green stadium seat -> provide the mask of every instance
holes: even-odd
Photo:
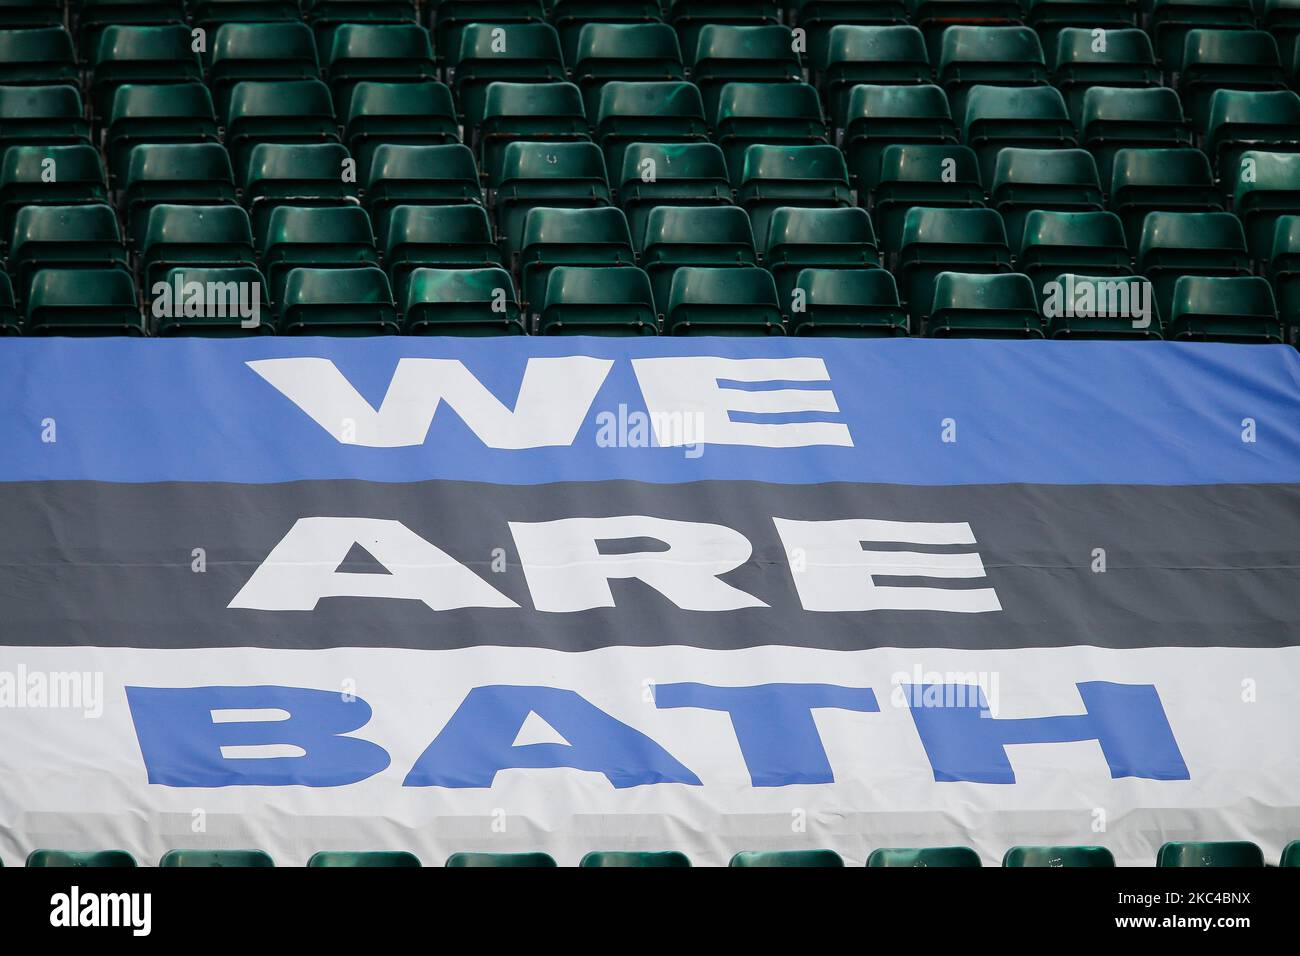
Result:
[[[27,858],[25,866],[46,868],[83,867],[133,868],[138,865],[130,853],[120,850],[88,851],[65,851],[45,849],[32,850]]]
[[[194,0],[190,7],[192,25],[213,35],[220,26],[232,22],[290,22],[300,20],[301,14],[297,0]]]
[[[1122,219],[1130,250],[1136,251],[1145,217],[1151,211],[1210,212],[1223,210],[1223,204],[1205,153],[1193,148],[1123,148],[1114,153],[1108,205]]]
[[[627,217],[635,248],[641,248],[645,235],[645,227],[651,210],[660,205],[681,206],[710,206],[731,205],[732,199],[727,167],[722,150],[712,143],[684,143],[676,144],[634,143],[623,153],[623,167],[617,188],[619,204]]]
[[[1160,314],[1169,319],[1175,283],[1184,276],[1193,275],[1217,277],[1246,276],[1251,272],[1245,237],[1240,221],[1228,212],[1150,212],[1145,219],[1137,256],[1137,270],[1152,281]]]
[[[538,207],[531,210],[526,217],[520,251],[520,277],[524,303],[532,314],[539,313],[545,297],[550,270],[558,266],[630,266],[636,262],[626,220],[621,210],[611,207],[570,209]]]
[[[496,81],[523,82],[558,82],[567,79],[558,34],[549,23],[506,24],[470,23],[463,28],[454,77],[454,89],[466,130],[474,128],[482,119],[487,86]]]
[[[500,853],[458,852],[451,855],[446,861],[445,866],[458,868],[477,867],[498,868],[502,867],[519,868],[553,868],[558,865],[551,856],[545,853]]]
[[[90,62],[91,76],[90,94],[97,116],[109,114],[116,88],[126,83],[147,84],[199,82],[202,78],[202,67],[198,53],[193,50],[190,29],[183,25],[149,26],[110,25],[103,30]]]
[[[1043,338],[1043,332],[1035,290],[1029,278],[1022,274],[971,274],[945,271],[938,274],[934,286],[934,297],[925,327],[925,335],[932,337],[955,338]]]
[[[886,26],[839,25],[830,29],[825,62],[815,64],[816,75],[825,97],[829,116],[837,129],[846,128],[850,115],[856,115],[849,109],[851,90],[860,84],[883,85],[928,84],[931,80],[930,62],[922,32],[914,26],[901,24]]]
[[[942,36],[940,57],[936,69],[937,82],[946,92],[954,115],[964,115],[965,99],[969,90],[976,85],[1020,87],[1046,85],[1048,79],[1043,50],[1037,34],[1026,26],[959,26],[949,27]]]
[[[1267,279],[1259,276],[1215,277],[1184,275],[1176,280],[1165,334],[1168,339],[1256,343],[1283,343],[1284,335],[1272,289]]]
[[[518,142],[507,145],[503,155],[501,178],[496,194],[496,212],[503,250],[508,257],[520,251],[526,221],[530,210],[536,207],[587,209],[612,205],[603,156],[600,148],[588,142],[538,143],[533,142]]]
[[[225,124],[225,140],[235,170],[240,173],[246,167],[253,148],[260,143],[339,143],[330,89],[320,80],[307,79],[294,81],[243,81],[233,86],[229,93]]]
[[[715,24],[754,25],[776,24],[781,21],[778,0],[664,0],[665,18],[677,31],[682,49],[688,55],[697,48],[699,34],[706,26]]]
[[[0,85],[40,85],[63,84],[76,86],[78,82],[78,69],[71,36],[62,24],[24,29],[0,29]]]
[[[452,206],[399,205],[390,210],[384,240],[384,263],[400,300],[403,296],[406,278],[413,268],[467,269],[501,265],[501,254],[493,239],[487,212],[481,206],[465,204]]]
[[[144,291],[153,298],[146,304],[146,315],[152,319],[152,335],[168,337],[207,337],[224,338],[275,333],[275,318],[268,292],[268,284],[260,271],[252,265],[202,266],[186,265],[168,270],[159,277],[164,289],[149,288]],[[169,313],[158,300],[155,291],[170,298],[172,307]],[[202,291],[197,300],[189,290],[197,287]]]
[[[268,280],[273,301],[279,302],[287,275],[293,269],[303,267],[318,269],[378,265],[379,259],[375,246],[369,217],[360,206],[304,207],[282,205],[270,210],[263,230],[256,233],[262,268]]]
[[[549,18],[559,34],[566,65],[576,62],[581,33],[587,24],[628,24],[637,25],[659,21],[663,15],[659,0],[551,0]]]
[[[1279,866],[1286,868],[1291,868],[1300,867],[1300,839],[1289,843],[1284,847]]]
[[[110,171],[118,178],[125,173],[129,150],[140,143],[198,143],[218,141],[218,126],[211,97],[206,86],[201,83],[179,83],[175,84],[126,84],[116,89],[107,123],[105,142]]]
[[[521,335],[526,333],[523,314],[509,273],[497,266],[471,269],[446,269],[417,268],[410,272],[403,297],[404,329],[409,334],[480,336],[503,335]]]
[[[98,152],[85,144],[56,146],[16,146],[6,150],[0,163],[0,235],[11,235],[15,216],[20,208],[27,205],[60,205],[108,202],[108,194]]]
[[[127,168],[123,189],[129,236],[134,246],[139,249],[149,208],[161,203],[208,205],[234,203],[235,187],[229,158],[225,149],[218,143],[196,144],[143,144],[133,147],[128,155]]]
[[[870,218],[865,210],[855,207],[825,209],[790,207],[780,207],[773,212],[762,249],[765,266],[772,272],[778,291],[778,301],[786,315],[791,313],[792,294],[799,274],[804,268],[839,268],[862,269],[880,266],[876,239]]]
[[[1159,848],[1156,863],[1156,867],[1264,867],[1263,853],[1255,843],[1242,841],[1223,842],[1167,842]]]
[[[1133,89],[1129,88],[1091,87],[1084,95],[1079,128],[1079,145],[1094,155],[1102,183],[1111,183],[1114,156],[1118,150],[1126,148],[1179,148],[1192,146],[1191,131],[1184,117],[1178,95],[1169,88]]]
[[[478,171],[471,149],[459,143],[424,146],[384,144],[375,149],[366,183],[366,202],[378,235],[386,235],[388,226],[387,217],[392,208],[399,205],[435,205],[482,204],[482,194]]]
[[[301,22],[283,23],[252,23],[234,22],[221,25],[211,39],[208,60],[208,80],[219,110],[224,111],[226,95],[235,84],[244,81],[265,81],[311,79],[319,78],[320,72],[316,45],[310,28]]]
[[[756,241],[762,242],[766,239],[769,220],[776,209],[783,206],[840,207],[852,205],[852,197],[843,154],[831,145],[787,146],[752,145],[745,152],[736,200],[748,212]]]
[[[163,855],[159,862],[159,867],[220,867],[263,868],[275,866],[272,858],[262,850],[170,850]]]
[[[993,274],[1011,271],[1011,258],[1001,217],[994,210],[914,207],[905,216],[899,251],[894,272],[906,303],[914,332],[919,332],[935,298],[935,280],[944,271]]]
[[[641,264],[651,279],[656,305],[661,314],[666,313],[674,273],[682,266],[744,267],[758,265],[750,219],[744,210],[734,206],[702,207],[658,206],[648,214],[641,254]]]
[[[353,23],[382,24],[416,24],[415,0],[302,0],[302,14],[318,36],[328,36],[332,28]]]
[[[591,120],[598,114],[601,90],[609,81],[681,81],[685,76],[682,55],[675,30],[665,23],[649,22],[645,23],[587,23],[580,31],[572,65],[572,75],[583,94],[586,114]]]
[[[1176,73],[1182,71],[1186,37],[1190,31],[1203,28],[1211,28],[1248,30],[1254,27],[1255,20],[1251,0],[1150,0],[1148,26],[1159,62],[1165,71]]]
[[[335,335],[347,336],[399,333],[397,315],[387,277],[381,269],[372,266],[356,268],[299,268],[289,271],[278,306],[279,330],[282,334]]]
[[[896,284],[892,275],[884,269],[804,269],[798,275],[795,288],[802,293],[803,300],[799,307],[793,308],[789,317],[790,334],[798,336],[870,337],[895,337],[908,335],[907,315],[900,303]]]
[[[393,82],[426,82],[438,79],[428,32],[414,23],[342,23],[331,33],[329,46],[321,49],[321,66],[337,104],[348,104],[355,84],[364,81]]]
[[[312,868],[325,867],[380,867],[417,868],[421,866],[420,860],[412,853],[405,851],[318,851],[309,858],[307,866]]]
[[[22,320],[17,306],[11,281],[7,273],[0,269],[0,336],[20,335],[22,331]]]
[[[28,205],[17,210],[8,246],[8,269],[15,282],[21,300],[25,298],[32,275],[41,268],[118,268],[129,270],[128,258],[114,210],[106,204],[80,204],[76,205]]]
[[[659,332],[650,279],[640,268],[559,266],[550,272],[540,314],[538,333],[543,334],[653,335]]]
[[[432,6],[431,28],[435,53],[442,65],[449,69],[455,69],[461,48],[460,38],[465,27],[472,23],[490,23],[496,25],[538,23],[545,23],[547,10],[545,0],[440,0]]]
[[[911,848],[884,848],[873,850],[865,864],[869,867],[960,867],[969,868],[981,866],[980,858],[973,849],[963,846],[909,849]]]
[[[1300,34],[1300,0],[1263,0],[1262,6],[1259,19],[1260,28],[1267,31],[1277,42],[1279,49],[1281,62],[1285,65],[1295,63],[1296,36]]]
[[[790,27],[776,24],[750,25],[734,25],[711,23],[700,28],[696,48],[685,52],[691,57],[691,78],[701,91],[706,117],[716,116],[721,88],[730,82],[799,83],[803,80],[802,63]]]
[[[1010,245],[1014,248],[1019,247],[1025,217],[1032,209],[1070,212],[1099,211],[1103,208],[1103,197],[1095,162],[1087,151],[1079,149],[1026,149],[1008,146],[998,153],[990,186],[989,206],[1002,214]]]
[[[1055,276],[1056,290],[1055,302],[1050,296],[1042,305],[1049,339],[1064,339],[1146,340],[1162,338],[1162,326],[1150,281],[1140,276],[1093,276],[1068,274]]]
[[[745,868],[768,867],[796,867],[807,868],[844,867],[843,859],[832,850],[791,850],[789,851],[742,851],[734,855],[729,862],[729,867]]]
[[[1025,216],[1022,237],[1016,240],[1018,270],[1028,276],[1041,300],[1046,284],[1062,273],[1077,273],[1098,276],[1126,276],[1132,274],[1131,261],[1121,221],[1114,213],[1099,211],[1072,212],[1066,211],[1034,210]]]
[[[367,181],[375,150],[382,144],[411,145],[437,145],[459,142],[460,135],[450,88],[439,82],[384,82],[362,81],[355,84],[351,95],[340,116],[344,127],[344,141],[350,152],[357,160],[359,181]]]
[[[958,137],[946,97],[941,88],[929,84],[909,86],[861,85],[853,88],[849,97],[844,134],[845,151],[852,180],[862,195],[875,188],[880,178],[882,153],[892,145],[938,145],[957,144]]]
[[[1002,867],[1065,867],[1106,868],[1115,866],[1115,860],[1110,850],[1100,846],[1074,846],[1018,846],[1010,848],[1003,857]]]
[[[781,311],[773,278],[767,270],[758,268],[719,268],[686,266],[676,270],[673,276],[664,324],[664,332],[671,335],[784,335]]]
[[[1049,86],[1021,87],[978,85],[969,89],[964,117],[963,141],[975,151],[980,163],[981,182],[992,183],[998,155],[1007,146],[1040,149],[1063,149],[1076,145],[1075,131],[1059,91]]]
[[[644,852],[593,851],[584,855],[579,864],[583,868],[603,867],[608,868],[622,867],[641,868],[687,868],[691,866],[689,859],[683,854],[675,851]]]
[[[979,176],[978,159],[969,147],[957,145],[910,144],[887,146],[882,154],[877,182],[872,193],[872,211],[883,248],[895,254],[900,246],[903,223],[908,210],[914,206],[958,208],[977,208],[984,205],[984,195]]]
[[[187,11],[183,0],[99,0],[80,0],[77,13],[77,45],[83,56],[96,49],[98,40],[105,28],[111,25],[185,25],[187,21]]]
[[[1137,21],[1136,5],[1123,0],[1029,0],[1025,6],[1025,24],[1036,31],[1041,40],[1048,67],[1055,68],[1060,34],[1069,29],[1082,29],[1089,33],[1094,30],[1102,30],[1111,33],[1135,28]],[[1102,43],[1109,49],[1110,37],[1102,37]],[[1107,51],[1099,51],[1104,58]]]
[[[829,142],[818,95],[812,86],[802,83],[766,83],[734,82],[723,85],[719,91],[713,137],[725,154],[727,168],[738,176],[742,170],[744,152],[751,145],[815,145]]]
[[[343,176],[349,158],[345,148],[337,143],[303,144],[259,143],[251,150],[242,177],[242,201],[249,210],[255,235],[260,234],[262,225],[272,209],[280,205],[336,205],[356,203],[356,183]],[[438,149],[442,147],[388,147],[392,149]],[[372,194],[369,198],[373,209],[375,200]]]
[[[0,86],[0,155],[11,146],[34,145],[64,145],[89,144],[89,127],[85,117],[79,90],[72,85],[47,85],[43,86]]]
[[[1083,99],[1087,89],[1096,86],[1115,88],[1148,88],[1160,86],[1161,78],[1149,36],[1140,29],[1106,29],[1099,38],[1094,36],[1094,27],[1079,26],[1062,29],[1057,37],[1051,78],[1053,83],[1063,94],[1071,120],[1078,127],[1081,123]],[[1086,0],[1078,5],[1086,10],[1092,5]]]
[[[1239,167],[1234,177],[1233,212],[1242,220],[1252,257],[1261,261],[1269,261],[1277,219],[1283,214],[1300,214],[1300,153],[1277,153],[1249,150],[1242,153]]]
[[[1182,69],[1179,75],[1178,92],[1194,129],[1203,130],[1208,119],[1210,100],[1216,90],[1223,88],[1238,90],[1285,90],[1287,85],[1276,42],[1266,32],[1251,30],[1197,30],[1187,33]]]
[[[0,8],[3,12],[0,20],[11,27],[49,26],[63,23],[63,10],[61,0],[6,0]]]
[[[830,31],[840,25],[882,26],[906,24],[907,12],[903,0],[787,0],[788,22],[805,31],[809,61],[814,64],[824,64],[827,58]]]
[[[1281,321],[1287,326],[1290,340],[1294,342],[1300,329],[1300,215],[1284,215],[1279,218],[1276,224],[1266,273],[1274,288]]]
[[[698,88],[690,83],[678,81],[643,82],[639,81],[610,81],[602,87],[595,125],[595,139],[604,151],[607,169],[619,170],[623,168],[623,153],[629,144],[640,142],[674,143],[693,142],[707,142],[705,114]]]
[[[1243,91],[1222,89],[1215,92],[1211,98],[1209,117],[1202,146],[1222,180],[1229,180],[1240,167],[1240,155],[1248,149],[1288,152],[1300,151],[1300,96],[1291,90],[1268,91]]]
[[[516,141],[544,144],[567,142],[589,142],[588,128],[581,93],[575,85],[567,82],[547,83],[515,83],[495,82],[488,86],[485,94],[484,115],[476,135],[476,146],[479,152],[480,168],[489,186],[495,188],[501,183],[503,155],[507,146]]]
[[[951,25],[1001,26],[1019,25],[1024,15],[1020,4],[1014,0],[906,0],[909,20],[917,25],[923,32],[932,60],[937,62],[943,35]]]
[[[81,335],[144,335],[145,331],[131,273],[121,269],[69,269],[45,268],[34,273],[24,309],[26,334]]]

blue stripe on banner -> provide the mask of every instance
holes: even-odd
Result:
[[[663,483],[713,479],[751,479],[782,483],[841,481],[931,485],[1034,483],[1214,484],[1300,482],[1300,354],[1288,347],[1154,343],[548,338],[482,340],[400,338],[361,339],[131,340],[27,339],[0,346],[0,480],[211,481],[254,483],[340,478],[395,482],[448,479],[520,484],[624,478]],[[685,447],[649,447],[647,412]],[[537,379],[520,396],[526,368]]]

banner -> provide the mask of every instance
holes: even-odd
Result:
[[[409,849],[433,866],[455,851],[546,851],[568,866],[592,849],[679,849],[699,865],[723,864],[737,850],[829,847],[857,866],[874,847],[970,844],[992,866],[1012,844],[1106,844],[1122,864],[1149,865],[1166,839],[1251,839],[1272,859],[1300,830],[1300,358],[1291,348],[1170,344],[712,339],[257,339],[241,340],[14,340],[0,352],[0,861],[15,866],[34,848],[129,850],[151,865],[169,848],[260,848],[290,866],[323,849]]]

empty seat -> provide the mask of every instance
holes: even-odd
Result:
[[[663,329],[669,335],[784,335],[781,311],[773,278],[767,270],[756,268],[720,268],[685,266],[674,272]]]
[[[753,25],[776,24],[781,19],[777,0],[664,0],[665,18],[677,30],[683,51],[689,53],[697,48],[699,33],[709,25],[718,24]]]
[[[1285,341],[1272,289],[1267,279],[1259,276],[1213,277],[1185,275],[1175,281],[1165,334],[1168,339],[1228,342],[1278,343]]]
[[[872,867],[980,867],[981,863],[979,856],[973,849],[961,846],[954,847],[906,848],[884,848],[873,850],[869,856],[866,865]]]
[[[128,258],[114,210],[106,204],[84,204],[80,205],[28,205],[17,210],[8,246],[8,266],[21,301],[25,298],[32,275],[41,268],[112,268],[129,269]]]
[[[1168,88],[1135,89],[1127,88],[1093,87],[1087,90],[1084,96],[1079,129],[1079,145],[1094,155],[1102,183],[1111,183],[1113,157],[1122,148],[1177,148],[1191,145],[1191,133],[1176,93]]]
[[[608,868],[688,868],[692,865],[684,854],[674,851],[645,852],[593,851],[582,856],[579,866],[585,868],[603,867]]]
[[[509,273],[498,267],[450,270],[418,267],[409,274],[402,299],[406,333],[411,334],[478,336],[525,334],[524,317]]]
[[[1061,273],[1077,273],[1101,276],[1120,276],[1132,274],[1131,262],[1121,222],[1114,213],[1098,211],[1078,212],[1035,210],[1026,215],[1022,238],[1018,243],[1017,269],[1029,277],[1041,298],[1044,294],[1045,284]]]
[[[1216,90],[1223,88],[1238,90],[1284,90],[1287,85],[1276,42],[1267,32],[1250,30],[1193,30],[1187,34],[1182,69],[1179,75],[1178,90],[1186,112],[1195,129],[1204,129],[1208,119],[1210,99]]]
[[[656,306],[661,314],[666,313],[674,273],[681,267],[689,265],[724,267],[753,266],[758,263],[750,221],[744,210],[734,206],[702,207],[658,206],[648,215],[641,253],[641,265],[651,277]]]
[[[326,79],[338,104],[347,104],[357,83],[363,81],[396,82],[417,82],[437,80],[437,74],[428,33],[415,23],[343,23],[333,30],[327,48],[321,50],[321,63]]]
[[[1047,325],[1047,337],[1054,339],[1101,339],[1124,340],[1160,339],[1162,327],[1150,281],[1142,277],[1123,275],[1092,276],[1068,274],[1057,275],[1043,291],[1042,311]]]
[[[654,335],[659,330],[649,277],[639,268],[560,266],[550,271],[537,332],[546,334]]]
[[[255,235],[260,234],[263,223],[271,210],[280,205],[338,205],[356,202],[356,183],[345,175],[350,159],[345,148],[339,143],[303,144],[258,143],[250,152],[243,176],[243,203],[249,210]],[[423,147],[389,147],[393,149],[419,149]]]
[[[496,213],[504,251],[510,257],[520,250],[523,239],[524,225],[530,210],[539,207],[587,209],[611,205],[611,199],[603,157],[600,148],[588,142],[564,142],[556,143],[516,142],[508,145],[504,151],[500,184],[496,196]]]
[[[1116,88],[1147,88],[1159,86],[1161,78],[1149,36],[1140,29],[1104,29],[1099,37],[1095,33],[1096,27],[1070,27],[1060,31],[1056,43],[1052,82],[1063,93],[1072,122],[1080,126],[1084,94],[1093,86]],[[1081,3],[1080,8],[1089,8],[1089,3]]]
[[[372,267],[323,269],[299,268],[288,271],[281,299],[278,303],[279,330],[282,334],[343,335],[396,334],[399,330],[396,311],[387,277],[380,268]]]
[[[832,850],[789,850],[787,851],[743,851],[735,854],[728,863],[729,867],[804,867],[808,868],[829,867],[843,867],[843,859]]]
[[[1010,244],[1014,248],[1019,247],[1025,216],[1032,210],[1079,211],[1102,210],[1103,198],[1095,162],[1089,153],[1080,149],[1026,149],[1008,146],[998,153],[990,186],[989,205],[1002,215]]]
[[[1021,6],[1016,0],[906,0],[909,19],[922,30],[933,61],[937,61],[943,36],[952,25],[999,26],[1018,25],[1023,17]]]
[[[1186,37],[1190,31],[1200,28],[1214,28],[1251,29],[1254,25],[1254,14],[1250,0],[1146,0],[1149,5],[1149,26],[1158,59],[1164,70],[1174,73],[1182,71]]]
[[[383,144],[375,150],[366,184],[366,202],[378,235],[385,235],[388,227],[387,218],[390,209],[399,205],[435,205],[482,204],[482,195],[478,172],[471,149],[459,143],[424,146]]]
[[[1136,25],[1137,10],[1135,5],[1124,0],[1029,0],[1025,7],[1025,24],[1037,32],[1040,37],[1049,68],[1056,66],[1059,37],[1068,29],[1081,30],[1087,33],[1097,30],[1113,33]],[[1104,37],[1100,46],[1109,47],[1109,39]]]
[[[194,82],[202,80],[202,69],[198,53],[194,51],[190,29],[183,25],[149,26],[109,25],[102,31],[91,62],[91,99],[97,115],[108,115],[117,86],[127,83],[148,84]]]
[[[480,169],[493,189],[501,182],[503,153],[509,144],[516,141],[543,143],[589,141],[588,128],[581,94],[576,86],[568,82],[546,83],[516,83],[494,82],[487,87],[484,104],[484,115],[476,135],[476,146],[480,160]]]
[[[635,248],[641,248],[650,211],[660,205],[683,206],[715,206],[732,204],[727,165],[721,149],[712,143],[684,143],[676,144],[634,143],[624,151],[622,172],[618,184],[618,202],[627,217]]]
[[[1057,149],[1075,146],[1075,131],[1060,93],[1051,86],[1018,87],[976,85],[969,90],[964,118],[964,142],[974,150],[979,158],[982,182],[992,183],[998,153],[1007,146],[1043,149]]]
[[[1136,251],[1146,214],[1153,211],[1207,212],[1223,210],[1223,204],[1207,159],[1202,151],[1191,148],[1148,149],[1124,148],[1114,154],[1108,205],[1122,219],[1130,250]]]
[[[308,79],[295,81],[242,81],[230,89],[225,125],[225,138],[234,169],[239,172],[245,169],[254,147],[260,143],[300,143],[315,144],[339,141],[330,90],[319,80]]]
[[[16,146],[6,150],[0,163],[0,235],[8,236],[11,232],[18,209],[27,205],[64,205],[82,203],[107,203],[108,194],[98,153],[89,145],[67,145],[63,146]]]
[[[129,236],[135,246],[139,247],[149,207],[161,203],[210,205],[234,202],[235,196],[233,175],[227,152],[219,143],[197,144],[143,144],[135,146],[128,155],[127,170],[123,189]]]
[[[768,234],[763,248],[766,267],[772,272],[778,291],[778,301],[786,314],[790,314],[793,292],[799,273],[806,268],[846,268],[859,269],[880,266],[876,239],[868,213],[859,207],[809,209],[794,207],[780,207],[773,212],[768,224]]]
[[[22,333],[22,320],[17,306],[11,281],[7,273],[0,269],[0,336],[18,335]]]
[[[1175,284],[1182,276],[1191,275],[1232,277],[1250,274],[1250,262],[1241,223],[1235,216],[1225,212],[1151,212],[1145,219],[1137,257],[1137,270],[1152,280],[1159,313],[1168,319]]]
[[[555,860],[547,853],[498,853],[458,852],[450,855],[444,864],[448,867],[473,867],[552,868],[557,866]]]
[[[793,304],[789,317],[789,329],[791,335],[849,337],[892,337],[908,335],[907,316],[900,303],[896,284],[892,275],[884,269],[824,269],[808,268],[798,273],[795,289],[803,299]]]
[[[0,85],[0,155],[11,145],[72,145],[89,142],[89,129],[78,88],[74,86],[57,84],[37,86]]]
[[[365,211],[358,206],[308,207],[281,205],[271,210],[265,221],[265,231],[257,233],[261,265],[270,285],[272,301],[279,302],[287,274],[295,268],[349,268],[378,264],[378,254],[374,244],[370,220]]]
[[[459,130],[450,88],[439,82],[387,82],[361,81],[354,85],[349,100],[338,109],[344,128],[344,142],[357,161],[358,181],[366,181],[375,149],[385,143],[408,145],[436,145],[460,141]]]
[[[166,272],[177,267],[234,266],[256,266],[256,259],[250,222],[246,212],[241,207],[233,205],[212,206],[160,204],[149,208],[139,258],[146,292]]]
[[[1221,179],[1226,183],[1240,167],[1240,154],[1249,149],[1288,152],[1300,151],[1300,96],[1291,90],[1268,91],[1244,91],[1221,89],[1212,95],[1203,146]]]
[[[963,115],[966,94],[975,85],[1017,86],[1045,85],[1048,79],[1043,51],[1037,34],[1027,26],[953,26],[943,32],[941,44],[941,52],[936,71],[937,81],[946,91],[954,115]]]
[[[307,863],[307,867],[385,867],[416,868],[422,866],[417,856],[407,851],[318,851],[311,856]]]
[[[607,169],[621,170],[623,153],[629,143],[644,142],[673,143],[707,141],[707,128],[703,105],[698,88],[691,83],[674,81],[650,82],[614,81],[605,84],[601,91],[599,107],[595,120],[595,138],[604,152]]]
[[[883,248],[896,253],[899,249],[905,215],[914,206],[961,208],[976,208],[984,205],[984,194],[980,181],[977,157],[969,147],[957,145],[910,144],[887,146],[882,155],[879,175],[872,194],[872,211]]]
[[[138,865],[130,853],[120,850],[88,851],[65,851],[45,849],[36,849],[28,855],[25,866],[30,867],[80,867],[133,868]]]
[[[587,23],[580,31],[574,56],[572,74],[583,95],[586,115],[594,120],[599,108],[600,91],[606,83],[613,80],[636,81],[660,81],[683,80],[684,74],[683,59],[675,30],[665,23],[647,22],[643,23]]]
[[[971,273],[998,273],[1011,271],[1011,258],[1002,221],[996,212],[986,209],[955,209],[914,207],[906,214],[895,271],[915,331],[919,332],[935,298],[934,287],[937,276],[944,271]]]
[[[1242,153],[1240,166],[1235,175],[1233,210],[1243,223],[1252,257],[1262,262],[1270,258],[1273,238],[1278,218],[1285,214],[1300,214],[1300,154],[1248,150]]]
[[[72,269],[44,268],[34,273],[28,293],[25,310],[25,326],[27,334],[78,335],[144,335],[145,330],[136,297],[135,285],[130,273],[121,269]]]
[[[1028,277],[1022,274],[971,274],[945,271],[938,274],[934,286],[934,297],[925,326],[925,334],[932,337],[991,338],[1043,338],[1043,333],[1035,291]]]
[[[459,54],[454,73],[454,88],[466,129],[473,128],[481,121],[487,86],[496,81],[525,82],[557,82],[566,78],[558,34],[549,23],[504,24],[470,23],[461,32]]]
[[[71,36],[61,24],[56,26],[0,30],[0,84],[17,85],[78,84],[78,70]]]
[[[127,84],[116,88],[107,122],[105,144],[111,172],[117,177],[124,175],[129,150],[139,143],[191,143],[216,142],[218,138],[217,122],[211,97],[206,86],[198,82],[170,84]]]
[[[450,71],[456,67],[461,48],[461,35],[467,25],[474,23],[490,23],[496,25],[538,23],[546,22],[545,0],[441,0],[433,5],[432,16],[433,47],[440,63]]]
[[[390,209],[384,240],[384,261],[399,299],[403,297],[406,277],[413,268],[467,269],[499,265],[502,257],[493,239],[487,212],[480,206],[467,204],[448,206],[400,205]]]
[[[208,58],[208,79],[219,109],[224,112],[226,93],[237,83],[248,80],[261,81],[316,79],[320,73],[317,50],[311,30],[302,22],[282,23],[250,23],[234,22],[220,26],[211,40],[211,51]]]
[[[268,854],[260,850],[170,850],[161,857],[158,867],[226,867],[259,868],[274,867],[274,862]]]
[[[849,171],[861,194],[870,192],[879,181],[883,151],[893,145],[954,144],[959,140],[946,97],[941,88],[929,84],[912,86],[861,85],[853,88],[848,101],[844,142]]]
[[[545,297],[550,270],[558,266],[567,265],[590,266],[631,266],[635,260],[625,218],[621,210],[611,207],[580,209],[550,208],[533,208],[526,217],[521,245],[519,271],[524,302],[532,314],[539,314]]]
[[[905,24],[907,20],[907,11],[903,0],[788,0],[787,7],[789,12],[787,20],[805,32],[808,55],[808,60],[815,64],[825,64],[827,56],[830,31],[839,25],[858,25],[871,26]]]
[[[1155,864],[1159,867],[1264,867],[1263,853],[1255,843],[1242,841],[1223,842],[1167,842],[1160,847]]]
[[[549,17],[559,34],[566,65],[575,63],[582,30],[589,24],[639,24],[661,20],[662,10],[659,0],[551,0]]]
[[[1287,327],[1289,340],[1294,342],[1300,327],[1300,215],[1283,215],[1277,220],[1266,269],[1266,273],[1274,288],[1281,322]]]
[[[210,36],[223,24],[231,22],[284,22],[300,20],[301,12],[297,0],[194,0],[190,8],[192,26],[206,30]]]
[[[828,141],[819,98],[814,87],[803,83],[764,83],[735,82],[724,85],[719,92],[713,136],[725,153],[728,168],[737,176],[742,171],[744,151],[752,144],[780,145],[817,145]]]
[[[1295,62],[1296,37],[1300,32],[1300,0],[1263,0],[1259,25],[1277,41],[1282,65],[1288,65]],[[1257,11],[1262,6],[1257,4]]]
[[[830,118],[837,128],[845,128],[850,92],[858,84],[895,85],[930,83],[931,69],[923,35],[915,26],[901,25],[867,26],[844,25],[833,27],[829,33],[825,63],[817,66],[818,81],[824,93]]]
[[[825,207],[849,206],[852,199],[843,155],[837,148],[828,145],[794,146],[753,145],[746,150],[736,200],[749,214],[756,242],[761,243],[766,241],[769,220],[775,209],[784,206]]]
[[[83,56],[95,50],[99,38],[105,28],[111,25],[185,25],[187,17],[186,4],[181,0],[98,0],[80,0],[76,17],[77,29],[77,44]]]
[[[327,36],[333,27],[354,23],[412,24],[416,22],[415,0],[302,0],[302,14],[318,35]]]
[[[802,64],[791,29],[783,25],[729,25],[712,23],[702,27],[694,50],[691,62],[692,81],[700,88],[707,118],[716,116],[721,88],[731,82],[796,83],[803,81]]]

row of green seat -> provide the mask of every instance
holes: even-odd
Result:
[[[1264,867],[1264,857],[1258,845],[1244,841],[1226,842],[1169,842],[1160,847],[1155,864],[1159,867]],[[1114,867],[1113,853],[1103,846],[1065,846],[1017,846],[1008,850],[1002,860],[1003,867]],[[980,855],[966,846],[873,849],[866,862],[867,867],[981,867]],[[274,867],[272,857],[260,850],[171,850],[160,859],[161,867]],[[743,851],[733,855],[728,866],[743,868],[768,867],[843,867],[843,859],[832,850],[794,850],[790,851]],[[117,850],[82,852],[35,850],[27,857],[27,867],[136,867],[136,861],[128,852]],[[421,867],[417,856],[405,851],[331,852],[314,853],[307,867]],[[638,852],[598,851],[585,854],[579,867],[690,867],[688,856],[676,851]],[[446,859],[446,867],[557,867],[555,859],[546,853],[498,853],[458,852]],[[1283,867],[1300,867],[1300,840],[1286,845],[1279,864]]]

